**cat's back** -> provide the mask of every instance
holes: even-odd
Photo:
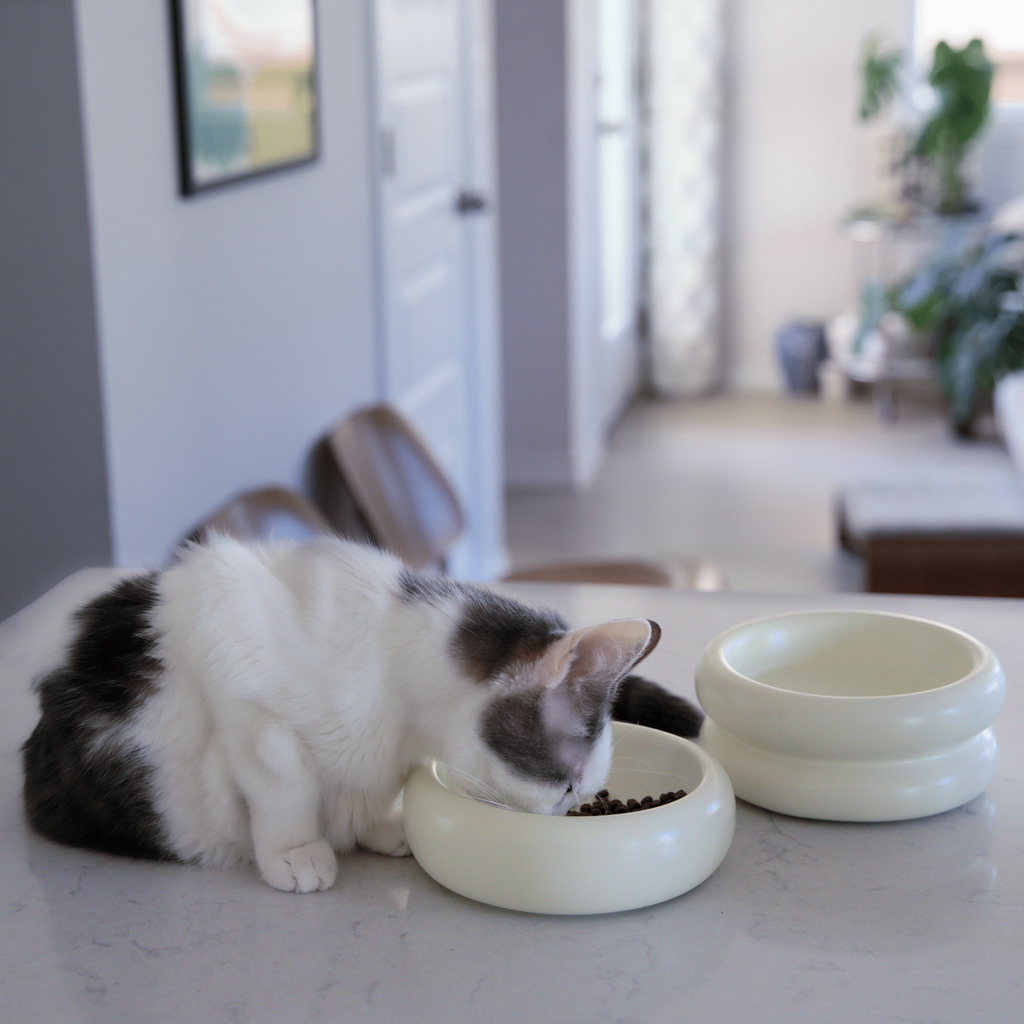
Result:
[[[318,635],[365,629],[387,611],[395,600],[403,565],[385,552],[331,536],[302,544],[249,544],[226,537],[213,537],[209,543],[185,550],[176,564],[163,573],[160,582],[161,603],[155,611],[154,624],[160,633],[171,636],[184,633],[191,644],[243,635],[246,643],[270,638],[285,639],[291,634],[306,641]]]
[[[324,538],[303,544],[251,545],[223,537],[185,551],[177,564],[164,572],[159,584],[161,599],[153,614],[160,656],[168,671],[166,701],[188,699],[176,692],[201,690],[210,701],[240,697],[274,704],[295,698],[313,699],[336,679],[338,664],[346,664],[349,678],[368,680],[380,675],[383,638],[396,632],[395,617],[401,615],[400,582],[403,567],[399,561],[377,550],[337,538]]]

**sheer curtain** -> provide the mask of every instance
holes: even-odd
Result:
[[[644,108],[646,164],[645,185],[646,276],[649,342],[649,371],[652,385],[658,393],[682,395],[703,392],[717,385],[722,371],[720,332],[720,167],[722,99],[720,64],[723,42],[723,0],[647,0],[644,7],[643,48],[645,69]]]

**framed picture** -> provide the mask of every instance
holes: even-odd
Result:
[[[182,191],[187,194],[315,159],[318,151],[318,131],[315,12],[314,0],[172,0],[173,9]]]

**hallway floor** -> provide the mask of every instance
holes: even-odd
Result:
[[[945,468],[968,473],[1005,462],[1006,452],[996,440],[959,441],[953,437],[940,413],[930,406],[903,408],[895,422],[882,422],[871,403],[760,396],[641,403],[631,409],[613,435],[605,465],[587,491],[514,491],[507,504],[507,540],[513,568],[583,556],[676,555],[714,561],[732,590],[806,593],[862,589],[859,560],[837,548],[833,502],[840,486],[860,480],[893,480]]]

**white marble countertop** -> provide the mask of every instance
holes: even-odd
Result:
[[[657,590],[526,585],[507,588],[525,599],[557,607],[577,625],[615,615],[641,614],[660,621],[665,635],[644,673],[692,698],[694,664],[705,643],[727,626],[766,613],[808,607],[864,607],[906,611],[961,627],[992,647],[1007,671],[1007,701],[995,728],[1000,745],[999,769],[987,792],[964,807],[932,818],[891,824],[841,824],[793,819],[739,803],[735,839],[723,864],[704,884],[675,900],[640,911],[580,918],[533,916],[475,904],[436,885],[413,861],[359,854],[342,861],[334,890],[301,896],[271,890],[248,868],[227,871],[131,860],[56,846],[27,832],[21,809],[19,750],[38,714],[27,689],[52,613],[98,577],[80,574],[0,627],[0,1020],[24,1022],[302,1022],[588,1022],[908,1022],[1010,1021],[1019,1019],[1024,948],[1024,601],[831,595],[808,597],[681,593]]]

